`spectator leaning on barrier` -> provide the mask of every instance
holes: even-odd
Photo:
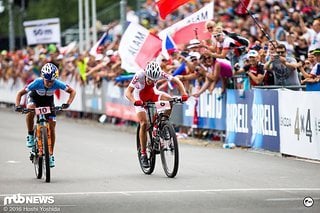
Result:
[[[204,47],[213,52],[215,51],[216,41],[213,35],[211,37],[211,39],[205,40],[202,41],[203,47]],[[209,33],[213,34],[216,23],[214,21],[210,20],[209,20],[205,23],[205,27],[206,29]]]
[[[216,48],[216,52],[212,53],[211,55],[216,58],[228,58],[230,61],[233,67],[236,63],[240,63],[239,64],[242,69],[243,65],[243,59],[246,53],[246,48],[247,48],[249,44],[248,40],[234,33],[226,32],[228,31],[223,31],[223,27],[221,26],[216,26],[213,33],[213,37],[215,38],[217,43]]]
[[[247,55],[248,60],[249,58],[249,63],[250,64],[246,65],[234,74],[246,73],[250,80],[250,84],[251,86],[255,86],[262,85],[264,77],[264,66],[263,64],[259,62],[259,55],[257,51],[255,50],[250,50]]]
[[[279,44],[276,48],[276,54],[272,54],[270,55],[270,59],[265,65],[265,69],[274,72],[275,80],[275,85],[286,86],[300,86],[300,81],[298,75],[297,68],[300,66],[294,58],[286,55],[286,48],[284,44]]]
[[[319,82],[320,80],[320,48],[313,51],[314,56],[315,55],[317,64],[314,65],[309,74],[307,73],[303,73],[305,78],[302,82],[303,83],[310,82],[308,83]]]
[[[202,80],[204,80],[206,73],[205,69],[201,66],[201,61],[199,60],[201,56],[200,53],[196,52],[190,52],[188,56],[186,57],[185,58],[182,54],[181,56],[186,64],[186,71],[185,75],[178,75],[177,78],[179,78],[180,81],[182,81],[187,91],[192,91],[192,86],[194,86],[192,81],[196,81],[193,83],[200,84]]]
[[[231,65],[229,61],[225,59],[217,59],[213,57],[208,53],[204,53],[201,57],[203,61],[203,63],[202,63],[206,70],[206,75],[205,82],[200,89],[200,90],[193,94],[193,96],[198,97],[207,89],[208,89],[210,94],[215,88],[217,83],[218,83],[221,79],[222,83],[221,93],[224,93],[227,85],[227,78],[233,77],[232,76],[232,69]],[[222,97],[217,97],[220,98]]]
[[[310,61],[310,67],[311,65],[310,69],[317,63],[316,60],[316,58],[313,52],[314,51],[311,51],[309,50],[307,59]]]

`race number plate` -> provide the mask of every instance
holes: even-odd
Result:
[[[160,101],[155,103],[156,109],[158,113],[163,112],[163,111],[171,109],[170,102],[168,101]]]
[[[39,108],[35,108],[35,113],[36,115],[47,114],[51,113],[50,107],[37,107]]]

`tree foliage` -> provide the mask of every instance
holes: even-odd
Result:
[[[23,16],[23,20],[33,20],[60,17],[61,32],[69,28],[78,24],[78,0],[28,0],[28,6],[23,14],[20,7],[16,3],[13,8],[15,32],[16,36],[19,36],[19,28],[21,23],[20,21]],[[4,5],[5,5],[6,9],[0,16],[0,37],[8,37],[8,31],[9,15],[7,7],[9,0],[2,0]],[[98,13],[114,4],[120,2],[117,0],[96,0],[97,12]],[[128,1],[128,4],[133,3],[134,5],[134,1]],[[91,0],[89,0],[90,5]],[[16,1],[22,1],[18,0]],[[91,14],[91,8],[90,11]]]

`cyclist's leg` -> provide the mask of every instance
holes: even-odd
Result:
[[[26,124],[28,132],[27,137],[26,145],[28,148],[32,148],[34,145],[34,121],[35,113],[33,112],[28,112],[26,116]],[[33,93],[31,92],[30,91],[27,95],[27,100],[26,107],[29,109],[34,109],[36,106],[36,100],[38,99],[34,99],[31,94]]]
[[[26,122],[28,133],[29,135],[33,135],[34,122],[34,118],[35,114],[34,112],[28,112],[26,116]],[[34,94],[33,92],[29,92],[27,95],[27,100],[26,107],[29,109],[33,109],[35,108],[37,104],[36,103],[37,99],[35,97],[34,99]]]
[[[55,137],[56,139],[55,134],[56,118],[57,117],[50,117],[49,120],[50,135],[51,141],[51,148],[52,146],[51,150],[49,150],[50,155],[53,155],[54,148],[55,142]]]
[[[140,138],[141,152],[142,154],[146,154],[146,150],[147,136],[147,119],[146,112],[144,111],[139,111],[141,112],[137,112],[137,116],[140,124],[140,129],[139,134]]]

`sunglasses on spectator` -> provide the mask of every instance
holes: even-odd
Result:
[[[207,28],[208,30],[213,29],[213,26],[208,26]]]
[[[286,53],[286,51],[277,51],[277,54],[282,54]]]
[[[212,36],[215,38],[217,38],[221,36],[222,34],[223,33],[219,33]]]
[[[207,57],[203,57],[204,60],[213,59],[209,56]]]
[[[197,61],[197,58],[193,58],[192,57],[191,62],[193,62]]]

